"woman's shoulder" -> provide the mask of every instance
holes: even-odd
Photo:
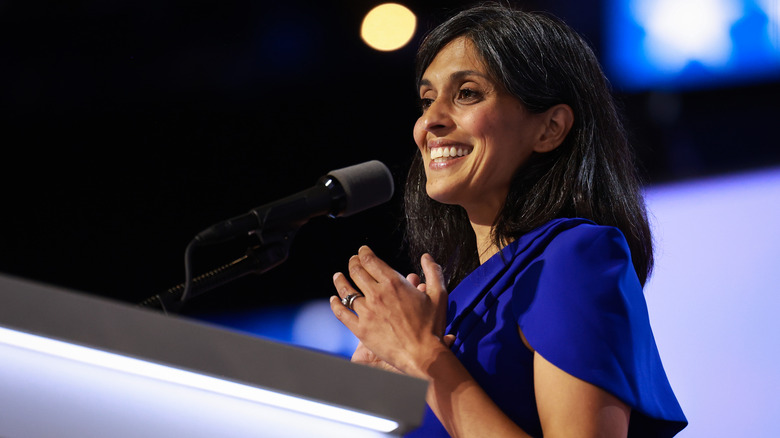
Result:
[[[579,218],[559,218],[550,221],[525,234],[510,244],[506,249],[513,256],[524,254],[533,256],[560,257],[566,260],[586,258],[586,260],[602,253],[608,256],[626,258],[630,263],[630,251],[625,237],[621,231],[615,227],[597,224],[587,219]]]
[[[610,226],[601,225],[582,219],[566,219],[556,229],[555,237],[550,240],[547,250],[551,252],[560,252],[566,255],[576,254],[585,257],[599,255],[610,255],[630,259],[630,252],[626,238],[618,228]]]
[[[685,426],[685,419],[668,382],[655,343],[641,285],[632,265],[630,251],[623,233],[615,227],[599,225],[589,221],[564,219],[550,222],[546,230],[537,237],[540,241],[535,251],[524,254],[512,287],[512,310],[520,329],[534,350],[565,372],[606,390],[632,407],[632,428],[645,427],[652,436],[668,436]]]

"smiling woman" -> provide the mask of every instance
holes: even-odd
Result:
[[[650,326],[642,288],[653,266],[652,240],[627,138],[597,59],[583,39],[562,22],[547,15],[525,13],[494,4],[466,10],[434,29],[421,44],[417,60],[417,81],[422,112],[413,129],[418,148],[406,184],[407,237],[413,259],[420,259],[419,272],[403,277],[364,246],[347,263],[352,284],[339,272],[333,278],[339,296],[331,299],[332,312],[361,340],[351,360],[429,380],[428,411],[422,427],[411,436],[491,436],[670,437],[686,426],[686,420],[665,375]]]
[[[415,125],[414,136],[423,160],[426,177],[426,193],[432,199],[443,204],[456,204],[464,208],[476,232],[488,233],[476,238],[484,246],[479,248],[480,260],[484,261],[498,250],[490,243],[489,235],[491,226],[506,198],[513,175],[518,168],[527,161],[533,152],[542,153],[555,149],[567,135],[573,120],[571,108],[566,104],[557,105],[540,114],[531,113],[513,96],[490,77],[472,41],[460,36],[442,48],[429,66],[420,82],[420,93],[423,113]]]

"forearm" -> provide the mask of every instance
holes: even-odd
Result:
[[[479,436],[502,437],[526,437],[530,436],[504,414],[471,376],[452,352],[445,348],[436,349],[434,357],[419,371],[430,383],[427,395],[428,404],[452,437],[472,437]]]

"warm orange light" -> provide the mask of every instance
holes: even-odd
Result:
[[[384,51],[390,51],[399,49],[408,43],[414,34],[416,27],[416,17],[412,11],[402,5],[394,3],[387,3],[375,7],[365,16],[361,28],[361,36],[367,45],[377,50]]]

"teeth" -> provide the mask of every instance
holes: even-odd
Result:
[[[470,154],[470,150],[467,148],[451,146],[452,147],[437,147],[430,150],[430,155],[432,160],[441,158],[460,157]]]

